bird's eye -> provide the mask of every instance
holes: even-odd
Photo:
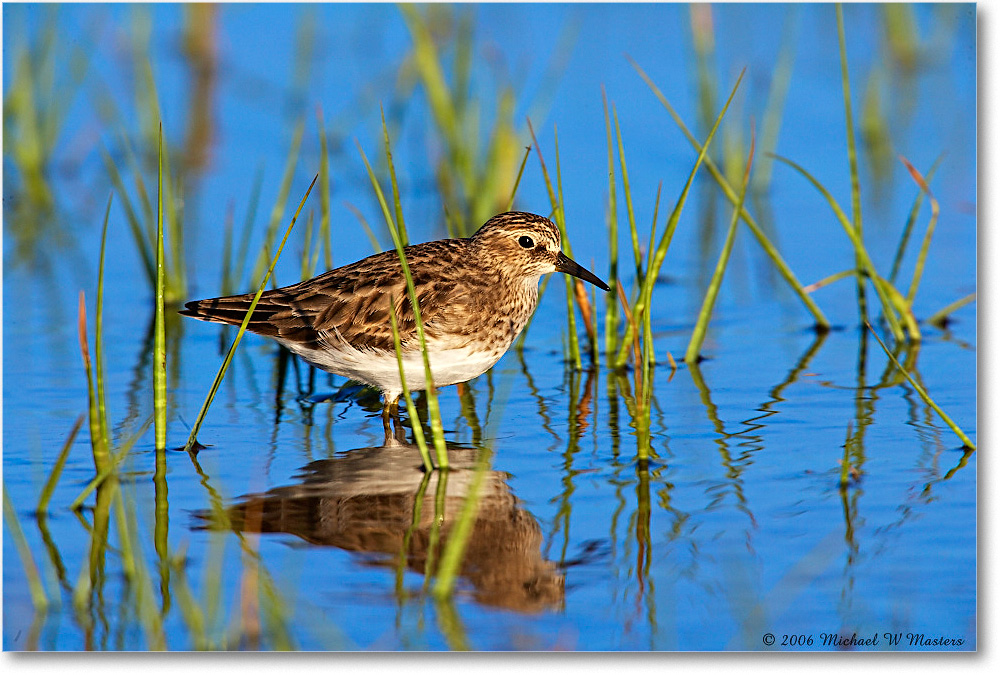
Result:
[[[534,242],[532,238],[528,236],[521,236],[518,240],[519,245],[526,249],[530,249],[534,246]]]

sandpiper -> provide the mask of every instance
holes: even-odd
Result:
[[[513,343],[537,306],[539,277],[555,271],[567,273],[610,291],[604,281],[562,253],[559,229],[547,218],[531,213],[507,212],[492,217],[471,237],[432,241],[405,247],[420,309],[435,388],[467,381],[490,369]],[[398,326],[407,387],[413,390],[425,389],[424,369],[414,317],[397,252],[391,249],[293,285],[263,292],[246,329],[274,340],[317,367],[379,389],[384,394],[384,413],[394,412],[402,390],[389,313],[392,301]],[[181,314],[212,322],[240,325],[251,305],[253,293],[188,302]]]

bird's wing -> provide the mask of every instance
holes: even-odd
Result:
[[[393,250],[377,254],[294,285],[264,292],[254,310],[248,328],[251,332],[317,350],[344,341],[358,349],[389,351],[394,350],[391,323],[388,315],[390,299],[394,305],[402,345],[412,348],[417,344],[416,327],[397,253]],[[489,293],[489,280],[473,273],[462,240],[442,240],[407,247],[406,252],[428,340],[448,335],[475,332],[476,324],[468,320],[469,311]],[[253,293],[188,302],[182,313],[202,320],[240,325],[251,305]]]

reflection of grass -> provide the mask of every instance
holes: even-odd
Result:
[[[942,328],[946,326],[949,320],[950,315],[965,306],[976,300],[976,293],[972,293],[950,304],[933,314],[927,319],[928,323]]]
[[[952,430],[962,442],[964,447],[975,450],[976,446],[968,437],[951,419],[933,400],[926,391],[900,363],[873,329],[870,324],[866,324],[869,331],[873,334],[885,353],[892,362],[906,378],[925,402],[931,407]]]
[[[439,564],[432,594],[440,601],[447,601],[453,594],[465,552],[477,515],[484,479],[490,467],[492,451],[484,447],[481,451],[462,508],[449,533],[448,541]]]
[[[39,497],[37,519],[51,562],[72,601],[73,611],[92,648],[115,648],[105,641],[92,644],[94,631],[107,631],[109,581],[122,584],[123,594],[114,607],[123,611],[116,644],[123,644],[125,634],[141,630],[146,649],[161,650],[170,647],[166,625],[171,608],[176,606],[183,624],[181,633],[170,630],[170,638],[189,637],[196,649],[213,649],[241,647],[293,648],[288,611],[273,581],[262,567],[260,557],[243,542],[245,557],[244,586],[259,591],[259,597],[241,605],[238,623],[226,629],[231,634],[219,638],[215,619],[218,593],[207,593],[203,605],[188,591],[181,552],[171,552],[167,535],[168,513],[165,455],[165,361],[163,309],[164,280],[162,195],[160,191],[157,243],[159,278],[156,326],[154,330],[154,406],[157,418],[154,529],[152,540],[156,553],[156,564],[147,563],[142,542],[150,540],[138,517],[139,508],[133,491],[127,488],[135,472],[131,467],[133,449],[152,421],[148,419],[133,435],[113,449],[106,419],[102,329],[104,256],[110,200],[106,211],[98,276],[93,369],[91,363],[86,327],[86,310],[81,292],[79,325],[81,353],[88,376],[89,412],[95,476],[70,506],[86,530],[90,548],[82,558],[76,583],[65,582],[67,572],[55,541],[49,536],[45,517],[74,437],[84,417],[79,419],[52,469]],[[35,563],[30,556],[23,559],[36,610],[42,618],[51,605]],[[206,568],[206,589],[221,589],[223,570]],[[5,493],[5,519],[18,540],[19,524]],[[82,505],[93,494],[92,520],[87,522]],[[202,477],[211,494],[217,495],[206,476]],[[221,500],[215,499],[212,506],[221,510]]]
[[[15,546],[25,572],[33,605],[37,612],[43,612],[48,608],[49,603],[40,574],[29,545],[25,537],[14,507],[10,499],[10,493],[4,483],[2,490],[3,494],[3,512],[6,533],[14,540]]]
[[[240,540],[242,569],[236,572],[243,591],[237,601],[237,612],[232,624],[224,625],[220,618],[225,570],[223,565],[222,544],[229,536],[214,536],[211,562],[204,564],[203,593],[197,593],[189,576],[183,551],[169,551],[166,537],[166,466],[162,450],[165,444],[166,389],[162,366],[165,358],[164,335],[169,331],[163,322],[164,305],[183,296],[185,260],[170,257],[175,246],[178,253],[183,249],[177,205],[182,198],[183,168],[171,172],[166,154],[162,157],[161,180],[165,182],[159,198],[165,201],[165,213],[157,214],[157,235],[152,228],[152,214],[137,154],[145,160],[146,151],[134,153],[126,137],[117,156],[125,156],[120,172],[108,155],[108,169],[145,268],[157,291],[154,340],[156,353],[153,359],[156,404],[156,531],[151,538],[143,529],[141,506],[127,488],[126,472],[137,437],[111,442],[105,404],[103,316],[104,253],[109,215],[105,215],[99,268],[93,350],[86,345],[85,327],[81,325],[89,380],[90,422],[96,477],[73,505],[79,505],[93,496],[94,508],[90,523],[85,520],[88,512],[80,510],[79,517],[89,530],[90,551],[81,560],[77,583],[63,582],[75,595],[81,626],[90,634],[105,620],[107,582],[121,575],[123,588],[122,612],[132,618],[122,624],[140,626],[149,647],[169,646],[164,626],[180,614],[183,634],[190,637],[191,646],[198,649],[234,648],[234,647],[295,647],[290,631],[296,620],[291,613],[296,608],[279,597],[273,580],[262,567],[262,557],[247,542]],[[510,159],[511,147],[520,147],[508,114],[507,90],[497,99],[497,123],[487,148],[478,147],[467,139],[480,136],[466,134],[479,113],[469,92],[472,24],[464,23],[453,37],[464,42],[455,49],[455,68],[449,69],[441,55],[449,53],[433,26],[421,28],[419,24],[432,22],[409,6],[401,10],[414,37],[414,63],[431,103],[436,133],[443,134],[447,142],[438,168],[443,201],[448,211],[451,228],[462,228],[483,221],[483,215],[468,215],[480,212],[489,216],[494,211],[513,207],[514,189],[504,189],[517,162]],[[662,246],[666,233],[657,237],[655,212],[648,245],[641,241],[636,223],[623,139],[615,108],[605,108],[609,175],[609,254],[611,263],[610,283],[621,294],[619,302],[607,302],[605,315],[605,351],[610,365],[625,366],[631,358],[634,368],[632,382],[617,373],[608,377],[609,405],[616,417],[621,398],[627,405],[639,442],[640,458],[650,457],[651,443],[650,414],[653,406],[653,366],[656,362],[651,326],[655,311],[651,291],[646,295],[647,284],[655,283],[656,274],[649,271],[658,254],[657,240]],[[926,172],[926,180],[909,168],[920,189],[910,211],[891,271],[885,280],[880,277],[868,258],[861,234],[860,189],[853,139],[849,160],[852,187],[850,216],[840,209],[837,219],[854,233],[855,267],[805,288],[801,287],[773,247],[770,248],[744,203],[745,185],[740,188],[735,180],[729,182],[706,154],[703,162],[735,209],[714,276],[685,357],[692,369],[692,377],[699,378],[696,362],[710,315],[711,301],[718,294],[725,260],[729,255],[739,219],[743,219],[772,256],[774,265],[807,307],[820,331],[813,350],[823,343],[822,330],[829,325],[817,307],[809,301],[808,292],[837,280],[853,277],[862,285],[871,280],[892,331],[891,322],[897,322],[897,331],[913,340],[918,339],[912,305],[919,287],[929,254],[930,241],[940,212],[927,186],[941,158]],[[651,530],[650,520],[655,524],[661,508],[669,509],[668,499],[653,505],[650,483],[657,477],[648,464],[640,463],[637,469],[635,498],[639,504],[629,529],[639,547],[638,564],[633,578],[640,586],[640,595],[649,583],[645,599],[650,603],[649,625],[655,625],[654,597],[649,576],[652,546],[660,546],[658,530]],[[320,184],[321,212],[314,223],[310,214],[310,225],[302,260],[302,276],[311,275],[322,256],[326,267],[331,268],[329,171],[325,135],[321,132]],[[476,490],[472,490],[461,511],[460,520],[452,525],[448,545],[436,561],[437,577],[429,577],[435,595],[451,598],[456,579],[445,571],[461,563],[462,523],[468,517],[474,518]],[[251,190],[246,224],[239,247],[234,246],[232,230],[227,230],[223,296],[236,291],[240,279],[250,270],[247,267],[247,244],[262,183],[259,173]],[[894,286],[923,199],[930,198],[932,212],[905,296]],[[577,452],[582,426],[577,420],[584,415],[585,403],[577,395],[580,373],[569,372],[569,444],[563,482],[568,484],[579,469],[570,465],[573,452]],[[440,628],[453,648],[461,648],[475,642],[475,635],[468,635],[457,612],[462,607],[449,601],[438,606]],[[635,264],[635,282],[631,288],[633,297],[627,298],[621,281],[627,288],[632,273],[619,274],[617,207],[624,201],[627,210],[628,236]],[[386,157],[394,195],[393,205],[382,204],[389,211],[389,231],[399,235],[397,250],[408,243],[397,182],[388,145],[388,132],[382,126],[386,137]],[[900,366],[891,352],[889,358],[899,368],[899,376],[893,378],[893,387],[905,377],[970,449],[976,447],[937,407],[910,372],[915,372],[910,359]],[[42,491],[37,509],[42,512],[50,505],[71,445],[75,429],[58,455]],[[814,576],[812,572],[802,576],[806,582],[790,572],[775,589],[768,607],[777,611],[783,605],[774,598],[790,601]],[[566,278],[569,339],[574,344],[571,358],[576,366],[582,365],[575,327],[574,297],[583,305],[576,291],[582,283]],[[859,418],[848,430],[842,472],[849,472],[856,455],[863,452],[862,424]],[[553,201],[553,215],[565,233],[557,144],[554,181],[544,174]],[[28,581],[36,608],[51,603],[34,561],[27,563]],[[275,212],[279,220],[288,196],[291,170],[288,168],[268,227],[268,246],[273,246],[277,236]],[[150,88],[152,69],[138,71],[146,102],[140,106],[144,115],[154,110],[155,86]],[[567,488],[557,517],[566,523],[564,549],[573,544],[568,529],[573,486]],[[843,50],[843,22],[840,16],[838,24],[844,66],[844,98],[850,135],[854,126],[850,114],[850,84],[846,81],[846,57]],[[927,322],[937,324],[955,310],[975,300],[975,293],[934,314]],[[424,433],[409,393],[404,391],[415,436],[419,445]],[[474,404],[462,393],[462,412],[472,427],[477,446]],[[9,508],[5,493],[5,516],[8,528],[18,545],[16,514]],[[544,396],[536,394],[546,430],[554,436]],[[153,541],[158,559],[152,565],[142,555],[144,542]],[[293,168],[301,136],[301,126],[293,138],[289,166]],[[844,504],[851,538],[857,505]],[[54,543],[49,546],[50,566],[62,569],[57,549]],[[859,401],[874,389],[862,382],[852,390]],[[710,137],[702,143],[687,135],[698,153],[707,154]],[[15,170],[27,176],[31,163],[15,157]],[[430,100],[442,91],[431,92],[430,89],[444,88],[444,112],[433,110],[442,100]],[[592,357],[597,362],[596,333],[588,327]],[[871,423],[875,407],[855,409],[858,417],[866,416]],[[830,553],[836,546],[830,544],[819,557],[823,564],[836,553]],[[795,571],[810,567],[816,556],[809,553]],[[162,607],[157,607],[156,574],[159,573],[161,584]],[[859,285],[858,304],[864,316],[864,287]],[[263,255],[256,271],[261,276],[270,256]],[[612,453],[618,455],[617,429],[612,432]],[[761,149],[773,148],[773,141],[761,137]],[[412,279],[407,283],[414,309],[420,311],[413,297]],[[8,101],[5,101],[5,133],[15,126],[8,126]],[[624,191],[616,190],[616,174],[621,175]],[[39,528],[46,542],[51,542],[40,519]],[[444,73],[455,73],[453,83],[446,82]],[[669,105],[648,79],[648,84],[667,106]],[[761,169],[755,169],[753,182],[761,180]],[[442,432],[440,422],[431,424],[433,432]],[[440,68],[440,81],[435,81],[434,67]],[[40,549],[40,563],[45,564],[45,551]],[[775,77],[773,87],[786,86]],[[426,451],[425,465],[430,465],[430,453]],[[446,485],[446,472],[437,485]],[[633,260],[621,266],[628,272]],[[433,382],[425,382],[431,396]],[[432,530],[435,537],[441,536],[440,528]],[[37,110],[37,116],[48,114],[48,110]],[[656,559],[662,559],[663,551],[658,549]],[[137,431],[140,436],[150,422]],[[418,35],[425,28],[430,35]],[[171,240],[172,225],[177,227]],[[167,242],[167,252],[164,253],[164,238]],[[612,531],[613,542],[619,533]],[[414,511],[415,523],[420,509]],[[175,189],[174,197],[165,196]],[[808,177],[805,169],[796,169]]]
[[[165,625],[178,585],[170,580],[184,579],[167,539],[168,510],[165,463],[165,325],[163,319],[165,276],[163,256],[163,190],[158,199],[157,266],[158,270],[157,307],[154,335],[154,406],[157,426],[155,446],[156,452],[154,531],[152,539],[158,561],[154,567],[147,565],[142,542],[149,540],[139,521],[137,500],[127,486],[135,472],[130,467],[133,449],[148,427],[152,419],[112,451],[104,403],[103,330],[103,288],[105,249],[110,199],[105,214],[98,277],[93,370],[91,364],[86,327],[86,310],[81,292],[79,325],[80,346],[87,375],[91,440],[96,475],[70,506],[88,532],[89,550],[80,561],[80,571],[74,584],[65,586],[78,622],[87,637],[89,648],[114,648],[106,642],[92,644],[94,630],[107,631],[108,582],[121,583],[125,594],[117,606],[124,614],[117,628],[123,633],[141,629],[146,649],[159,650],[169,647]],[[38,525],[60,582],[67,574],[56,544],[47,533],[45,515],[81,417],[56,461],[39,498]],[[271,584],[267,585],[259,609],[269,624],[268,638],[273,648],[291,647],[281,621],[280,599]],[[176,598],[186,629],[197,648],[218,647],[205,634],[205,624],[188,596]],[[25,562],[36,608],[43,613],[48,602],[32,561]],[[81,506],[93,494],[92,521],[88,523]],[[208,585],[219,587],[221,578],[210,579]],[[159,595],[156,588],[154,569],[158,571]]]

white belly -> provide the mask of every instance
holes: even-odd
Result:
[[[319,350],[304,348],[300,345],[279,340],[285,347],[319,368],[377,388],[385,394],[389,401],[403,393],[396,352],[361,351],[344,343],[336,350],[331,349]],[[476,377],[492,367],[507,349],[485,351],[467,346],[444,349],[436,348],[433,344],[428,347],[434,387],[439,387],[467,381]],[[424,390],[426,386],[423,360],[420,351],[409,351],[403,353],[403,363],[407,387],[411,390]]]

